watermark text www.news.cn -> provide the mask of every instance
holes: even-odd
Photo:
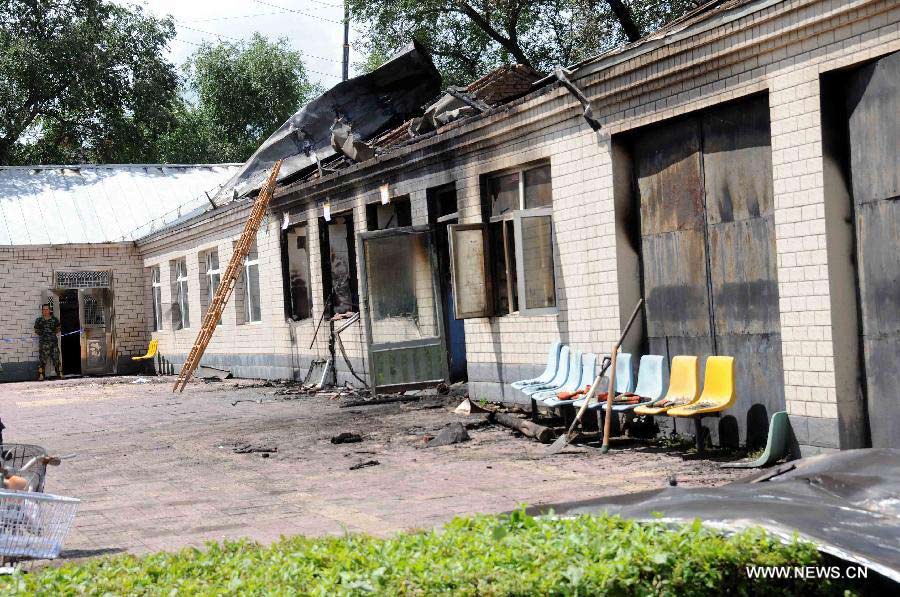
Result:
[[[867,579],[869,570],[863,566],[849,566],[845,567],[839,566],[746,566],[746,573],[749,578],[770,579],[826,579],[830,580],[847,579]]]

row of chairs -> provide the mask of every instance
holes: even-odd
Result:
[[[662,415],[696,418],[717,414],[731,407],[735,401],[734,358],[729,356],[711,356],[707,358],[702,393],[699,384],[699,359],[695,356],[681,355],[673,357],[669,384],[664,395],[665,359],[659,355],[641,355],[636,383],[634,378],[631,353],[619,353],[617,357],[616,382],[613,411],[618,412],[633,411],[640,415]],[[533,412],[540,403],[549,409],[571,405],[580,409],[597,374],[598,358],[595,353],[585,353],[556,342],[549,347],[547,364],[543,373],[535,378],[513,382],[511,387],[522,392],[531,399]],[[606,409],[605,396],[601,394],[599,400],[588,406],[593,409]],[[600,368],[607,368],[609,359],[604,358]]]

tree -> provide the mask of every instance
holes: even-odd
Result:
[[[322,90],[309,82],[301,54],[290,49],[287,39],[270,42],[256,32],[248,42],[205,44],[199,48],[184,66],[185,80],[184,104],[178,110],[179,125],[167,133],[161,141],[161,154],[167,161],[202,162],[244,162],[263,141],[304,104]]]
[[[349,0],[352,19],[365,27],[360,47],[369,57],[364,64],[370,69],[414,38],[430,49],[447,84],[467,84],[500,64],[514,62],[529,65],[540,71],[550,72],[555,65],[568,65],[597,54],[625,41],[631,41],[690,10],[696,3],[692,0],[633,0],[628,4],[621,0],[408,0]]]
[[[116,5],[106,0],[0,0],[0,164],[106,162],[140,161],[154,155],[156,138],[173,125],[173,109],[177,99],[178,79],[174,67],[164,60],[162,52],[175,33],[171,19],[159,19],[144,13],[141,8]]]

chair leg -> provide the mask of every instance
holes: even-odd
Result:
[[[695,433],[695,437],[697,452],[699,454],[703,454],[705,451],[705,446],[704,429],[702,425],[702,421],[701,417],[694,417]]]

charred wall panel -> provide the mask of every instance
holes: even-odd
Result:
[[[736,357],[736,385],[738,389],[735,412],[746,413],[763,409],[767,416],[785,408],[775,236],[769,110],[766,96],[717,108],[701,115],[704,176],[708,226],[710,275],[717,352]],[[767,429],[750,429],[756,420],[766,424],[765,417],[748,418],[748,440],[766,435]]]
[[[634,145],[635,171],[640,199],[641,247],[649,348],[654,353],[671,357],[678,354],[712,354],[705,249],[699,130],[694,121],[681,121],[668,126],[653,129],[637,138]]]
[[[752,444],[767,431],[767,416],[785,407],[774,231],[769,114],[767,97],[757,97],[663,124],[639,133],[631,143],[641,218],[641,262],[650,352],[666,355],[669,360],[677,354],[692,354],[701,357],[701,371],[707,355],[722,354],[736,356],[738,401],[733,411],[737,419],[720,424],[720,441],[733,444],[739,439],[721,430],[736,430]]]
[[[873,447],[900,447],[900,394],[897,390],[897,381],[900,377],[900,292],[900,165],[900,92],[900,53],[894,53],[861,68],[850,75],[847,88],[847,111],[849,122],[850,164],[856,219],[857,249],[862,339],[868,414]]]

